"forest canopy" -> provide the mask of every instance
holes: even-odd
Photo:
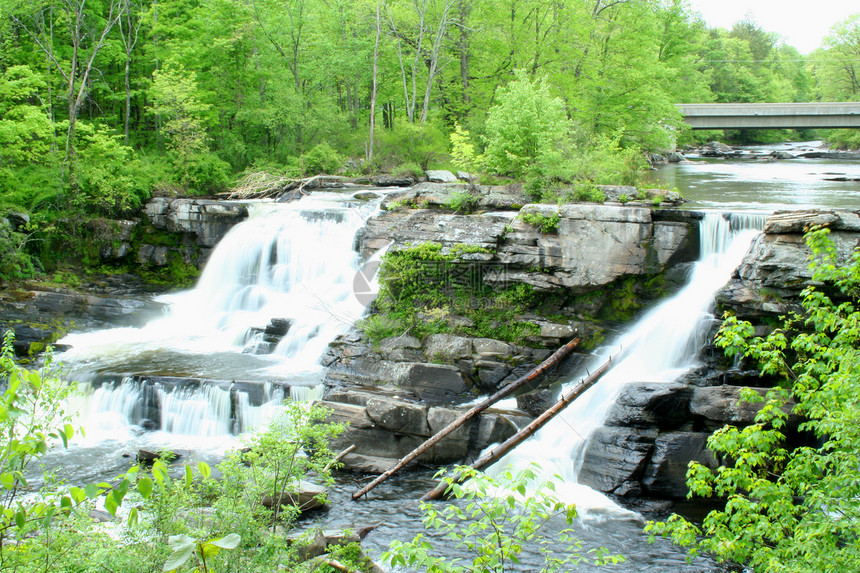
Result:
[[[265,171],[294,177],[328,170],[354,174],[387,171],[415,172],[435,166],[459,167],[457,153],[470,149],[465,166],[527,180],[554,179],[606,183],[642,168],[644,153],[668,151],[692,138],[674,104],[685,102],[725,102],[854,100],[860,90],[854,70],[860,50],[860,20],[855,16],[835,26],[820,50],[807,57],[749,19],[729,29],[710,29],[685,0],[254,0],[0,0],[0,206],[31,212],[116,217],[132,212],[152,194],[211,194],[222,191],[244,173]],[[856,131],[839,134],[842,145],[860,144]]]

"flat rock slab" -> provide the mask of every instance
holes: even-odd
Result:
[[[445,170],[429,170],[425,173],[429,182],[444,183],[450,183],[457,182],[459,178],[449,171]]]

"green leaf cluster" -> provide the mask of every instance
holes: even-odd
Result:
[[[0,570],[27,573],[54,571],[149,573],[160,571],[235,571],[262,572],[281,567],[300,571],[297,553],[273,532],[278,528],[290,528],[300,511],[293,496],[301,479],[313,474],[315,482],[328,485],[337,466],[327,441],[342,431],[342,425],[326,423],[327,410],[307,404],[291,403],[267,429],[248,439],[249,450],[234,453],[219,466],[220,480],[213,479],[213,470],[205,462],[177,467],[160,458],[149,467],[135,466],[107,483],[68,485],[56,482],[48,472],[42,476],[47,485],[35,496],[28,479],[34,465],[51,447],[66,446],[77,433],[62,407],[74,387],[63,382],[49,366],[42,370],[27,370],[14,362],[9,333],[0,354],[0,374],[7,382],[0,400],[0,546]],[[105,529],[89,516],[98,505],[124,523],[119,536]],[[349,562],[367,568],[366,561],[347,546],[339,550]],[[278,499],[275,504],[265,502],[266,497]]]
[[[438,504],[422,502],[423,525],[430,535],[419,534],[410,542],[393,541],[382,559],[393,567],[421,568],[429,573],[498,572],[512,571],[520,562],[520,556],[526,547],[532,552],[537,551],[544,557],[540,572],[567,571],[577,565],[587,563],[601,565],[623,561],[622,557],[607,554],[604,550],[591,550],[583,556],[572,527],[577,514],[575,505],[562,503],[554,494],[555,486],[553,481],[537,483],[537,473],[533,467],[516,472],[506,469],[498,479],[466,466],[455,468],[456,472],[468,480],[463,486],[449,476],[442,478],[448,481],[447,494],[454,500],[440,508]],[[432,540],[436,535],[451,539],[467,558],[451,558],[434,551]],[[563,526],[551,538],[545,532],[550,524]]]
[[[528,224],[538,228],[544,233],[556,233],[561,219],[560,211],[557,211],[551,215],[548,216],[536,211],[521,211],[518,217]]]
[[[457,333],[472,336],[492,338],[522,344],[527,343],[527,338],[540,332],[537,324],[519,319],[520,315],[536,303],[538,298],[530,285],[518,284],[495,290],[484,282],[484,274],[496,270],[471,261],[469,255],[490,253],[487,249],[478,246],[456,245],[447,250],[441,243],[427,242],[407,248],[385,253],[379,272],[380,291],[375,303],[375,312],[357,324],[372,342],[377,343],[383,339],[408,333],[419,338],[438,333]],[[456,316],[468,318],[466,322],[454,320]]]
[[[860,446],[860,377],[860,308],[860,250],[845,261],[838,260],[836,248],[826,228],[808,232],[806,239],[812,253],[813,285],[803,291],[803,313],[785,318],[783,327],[762,338],[753,336],[752,325],[728,316],[716,340],[729,356],[741,356],[756,361],[762,374],[777,379],[780,384],[768,392],[752,426],[741,428],[726,426],[708,439],[709,448],[731,462],[713,471],[693,462],[687,475],[691,496],[725,498],[725,507],[711,512],[699,527],[676,515],[664,523],[649,523],[650,532],[669,536],[677,543],[691,547],[691,552],[710,551],[720,559],[742,564],[757,572],[855,571],[860,554],[860,469],[857,456]],[[800,429],[814,438],[806,444],[789,441],[788,418],[790,413],[803,417]],[[743,395],[746,401],[763,401],[757,393],[749,391]]]

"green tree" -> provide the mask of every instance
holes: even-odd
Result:
[[[92,75],[96,68],[97,57],[106,44],[108,36],[122,14],[125,7],[120,0],[111,0],[104,6],[100,5],[95,8],[87,5],[86,0],[70,0],[48,5],[30,6],[13,11],[8,10],[3,6],[3,10],[43,53],[62,78],[68,112],[65,147],[69,171],[69,180],[73,195],[77,190],[77,176],[75,150],[75,130],[79,116],[92,88]]]
[[[153,102],[151,108],[152,112],[163,118],[163,129],[168,139],[168,147],[176,154],[179,164],[185,164],[191,156],[208,150],[205,126],[206,114],[210,111],[211,106],[199,100],[195,73],[180,69],[167,68],[155,72],[150,94]]]
[[[34,105],[33,101],[39,103],[38,94],[45,86],[44,80],[40,74],[34,72],[30,67],[21,65],[7,68],[0,77],[0,168],[16,167],[35,162],[42,162],[52,147],[54,135],[49,115],[43,105]]]
[[[556,162],[569,139],[571,126],[565,112],[564,102],[560,98],[551,96],[549,86],[545,79],[531,81],[523,70],[518,70],[513,81],[498,90],[497,97],[498,103],[489,110],[486,125],[486,147],[484,153],[484,165],[492,172],[517,178],[533,173],[546,171]]]
[[[729,356],[742,356],[756,360],[763,375],[777,378],[780,385],[771,390],[753,425],[740,429],[729,425],[713,434],[707,442],[710,449],[733,462],[714,471],[692,462],[688,474],[690,496],[725,498],[724,508],[710,512],[700,527],[675,514],[665,523],[649,523],[647,530],[671,537],[677,543],[691,547],[691,552],[709,551],[720,559],[746,565],[756,572],[856,571],[860,550],[860,466],[856,461],[860,443],[860,388],[860,308],[860,250],[845,261],[840,260],[827,228],[809,233],[806,239],[813,253],[812,266],[814,284],[803,291],[803,314],[787,318],[782,326],[764,338],[754,337],[751,324],[728,317],[716,340]],[[797,445],[787,441],[788,398],[795,400],[794,412],[804,418],[801,430],[814,435],[817,446]],[[744,395],[746,400],[762,400],[751,390]]]

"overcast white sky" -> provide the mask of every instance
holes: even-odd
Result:
[[[860,3],[856,0],[689,0],[692,7],[702,15],[709,26],[730,29],[734,23],[745,18],[749,14],[766,31],[776,33],[783,37],[785,43],[794,46],[803,54],[807,54],[820,46],[823,38],[828,32],[831,26],[855,13],[860,13]]]

